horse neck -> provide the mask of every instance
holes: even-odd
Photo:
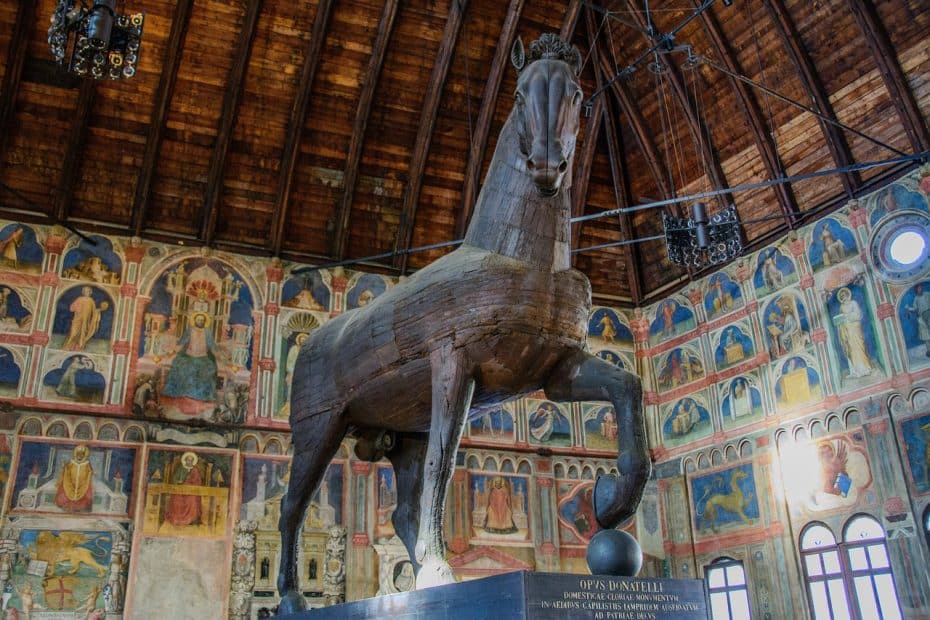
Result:
[[[562,189],[554,197],[546,198],[539,194],[524,166],[524,157],[518,149],[519,140],[511,115],[505,124],[498,141],[493,158],[475,207],[475,211],[465,237],[466,244],[528,263],[539,269],[554,272],[570,269],[570,173],[564,178]]]

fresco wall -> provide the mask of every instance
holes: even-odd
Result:
[[[674,577],[702,576],[704,567],[721,556],[744,561],[754,618],[802,617],[809,610],[798,543],[802,530],[811,523],[824,523],[841,542],[844,526],[854,515],[869,514],[881,523],[885,531],[898,595],[905,618],[926,617],[930,596],[930,560],[924,530],[930,507],[927,446],[930,439],[930,347],[930,280],[928,259],[909,269],[889,258],[887,240],[896,226],[929,232],[930,167],[925,167],[747,256],[652,306],[635,311],[630,321],[646,386],[650,434],[661,506],[665,570]]]
[[[288,400],[297,350],[313,330],[340,313],[365,304],[396,284],[391,278],[339,269],[294,273],[297,264],[97,235],[82,239],[60,228],[0,222],[0,479],[4,526],[0,544],[0,581],[9,607],[36,619],[62,613],[134,617],[248,618],[275,606],[278,506],[289,476]],[[589,319],[589,348],[605,361],[638,372],[644,379],[648,432],[656,467],[636,517],[626,526],[644,546],[646,575],[700,577],[704,566],[722,554],[745,561],[757,617],[799,617],[806,610],[797,541],[803,526],[819,520],[838,533],[849,516],[868,512],[885,526],[904,614],[917,618],[930,601],[929,555],[920,525],[930,502],[930,394],[925,387],[930,381],[930,277],[877,271],[871,249],[891,219],[926,217],[930,170],[910,175],[653,305],[632,311],[595,306]],[[598,528],[590,499],[596,474],[613,470],[618,427],[612,408],[602,403],[557,404],[539,393],[475,417],[467,426],[448,500],[446,530],[452,567],[460,580],[518,569],[585,572],[585,546]],[[298,575],[311,604],[320,605],[411,589],[411,564],[390,523],[397,499],[390,463],[358,461],[349,439],[338,453],[308,511]]]

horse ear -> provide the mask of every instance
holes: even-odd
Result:
[[[567,61],[576,76],[580,75],[582,68],[582,57],[580,52],[576,46],[572,46],[570,56]]]
[[[518,36],[512,47],[511,54],[511,61],[518,73],[522,70],[525,65],[525,52],[522,40],[523,39]]]

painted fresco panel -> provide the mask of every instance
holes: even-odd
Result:
[[[601,528],[596,519],[593,500],[594,483],[589,481],[580,482],[576,481],[570,482],[559,482],[558,489],[558,506],[557,510],[561,543],[565,545],[586,545],[590,540]]]
[[[649,345],[656,345],[663,341],[694,329],[696,323],[693,311],[675,299],[670,298],[658,303],[655,318],[650,325],[649,334]]]
[[[28,619],[41,610],[51,612],[70,612],[67,617],[91,617],[92,613],[105,608],[104,594],[111,557],[113,538],[113,532],[88,530],[68,531],[48,529],[25,529],[20,532],[19,545],[25,552],[12,567],[12,595],[5,607],[18,610]]]
[[[704,296],[704,308],[707,318],[712,320],[744,306],[744,302],[740,286],[736,283],[724,272],[719,272],[710,276],[707,282],[707,290]]]
[[[200,257],[187,259],[165,269],[155,282],[144,318],[137,365],[138,381],[150,383],[154,407],[144,409],[144,414],[153,413],[155,417],[178,420],[202,420],[235,425],[244,421],[248,402],[252,360],[253,318],[253,294],[238,273],[220,260]]]
[[[608,349],[602,349],[594,351],[595,356],[621,369],[628,369],[633,367],[629,359],[621,353]]]
[[[383,465],[376,466],[377,483],[375,501],[376,516],[374,526],[374,540],[382,540],[391,538],[395,533],[392,521],[393,514],[397,506],[396,478],[392,467]]]
[[[100,284],[117,285],[121,284],[122,260],[118,254],[114,251],[112,242],[108,239],[99,235],[93,235],[89,237],[93,242],[83,238],[76,247],[67,251],[62,258],[62,277],[68,279],[83,280]]]
[[[739,465],[690,478],[693,517],[695,524],[695,530],[698,537],[714,536],[720,533],[756,526],[760,521],[760,507],[752,462]]]
[[[913,187],[908,187],[910,179],[902,179],[870,195],[868,201],[871,207],[869,216],[870,226],[874,229],[883,218],[899,210],[911,210],[928,211],[928,197],[922,194]]]
[[[34,299],[37,292],[33,289],[21,288],[7,285],[0,281],[0,332],[7,333],[27,333],[32,331]]]
[[[799,295],[791,293],[784,293],[769,301],[763,308],[760,318],[763,332],[766,336],[770,357],[774,359],[802,351],[811,345],[811,330],[806,307]]]
[[[721,403],[722,422],[725,429],[739,427],[755,421],[763,417],[765,412],[762,397],[761,383],[756,373],[747,373],[746,375],[738,376],[731,380],[718,385],[718,402]]]
[[[290,473],[290,459],[286,457],[246,456],[242,460],[240,520],[256,521],[260,530],[277,531],[281,499],[286,492]],[[343,524],[344,463],[334,462],[329,465],[320,487],[313,495],[306,514],[305,528],[322,529]]]
[[[865,289],[861,284],[851,283],[835,290],[826,298],[826,304],[835,359],[838,363],[834,368],[843,389],[849,389],[884,377],[882,357],[875,331],[871,308]]]
[[[700,392],[692,396],[686,397],[663,407],[661,432],[663,444],[667,447],[676,447],[710,435],[714,431],[708,405]]]
[[[18,396],[22,374],[22,367],[17,358],[23,359],[13,352],[16,349],[0,346],[0,396],[14,398]]]
[[[906,350],[906,355],[909,368],[915,369],[930,365],[930,281],[924,281],[916,284],[905,291],[898,303],[898,327],[901,331]]]
[[[522,543],[528,542],[530,529],[529,523],[528,482],[526,477],[495,474],[473,473],[469,473],[469,486],[471,493],[471,507],[472,529],[474,538],[483,541]]]
[[[126,518],[132,512],[136,454],[135,447],[120,447],[82,442],[50,442],[23,440],[20,444],[10,509],[17,512],[92,514]]]
[[[762,249],[756,256],[756,268],[753,278],[753,283],[756,290],[757,298],[761,298],[776,291],[798,282],[798,275],[794,262],[779,249],[774,247]]]
[[[840,224],[835,218],[824,218],[816,223],[812,228],[810,245],[808,251],[808,255],[811,266],[815,272],[838,264],[858,254],[858,250],[854,233],[848,228]]]
[[[565,406],[548,401],[538,401],[527,399],[528,440],[530,444],[560,447],[566,447],[572,445],[572,434],[570,418],[570,414]]]
[[[930,414],[926,414],[899,422],[900,435],[905,447],[905,455],[907,467],[912,487],[917,494],[922,495],[930,494]]]
[[[107,387],[105,375],[108,371],[109,359],[104,357],[81,354],[53,354],[48,356],[40,394],[43,400],[96,404],[103,404]]]
[[[652,358],[654,363],[659,391],[669,391],[701,379],[705,376],[705,368],[699,350],[699,345],[696,341],[691,344],[676,348]]]
[[[360,274],[354,281],[350,283],[346,296],[346,309],[352,309],[364,306],[371,302],[372,300],[386,291],[388,286],[387,280],[382,276],[374,274]]]
[[[714,362],[717,369],[721,370],[744,363],[755,356],[755,346],[751,337],[752,331],[748,323],[744,322],[728,326],[713,335],[714,349]]]
[[[191,449],[187,451],[153,449],[149,451],[146,471],[145,510],[143,517],[143,534],[150,535],[190,537],[217,537],[226,535],[228,523],[230,492],[230,481],[232,474],[232,455]]]
[[[774,391],[775,401],[779,408],[784,410],[822,400],[823,392],[819,371],[812,358],[805,356],[792,356],[786,360],[778,362],[773,365]]]
[[[515,440],[515,432],[514,415],[512,411],[513,404],[506,404],[503,406],[484,411],[469,420],[468,427],[469,437],[484,442],[500,442],[511,446]]]
[[[285,281],[282,287],[281,298],[281,307],[317,311],[326,311],[330,308],[331,293],[328,284],[324,282],[323,275],[320,271],[315,270],[292,277]]]
[[[283,420],[287,420],[290,413],[290,403],[291,385],[293,373],[300,348],[307,339],[312,331],[320,326],[318,319],[312,314],[305,312],[295,312],[283,311],[281,317],[281,334],[279,366],[282,370],[278,375],[278,383],[276,393],[276,400],[277,404],[275,418]]]
[[[847,514],[854,509],[876,504],[877,498],[873,490],[873,477],[864,434],[861,429],[795,445],[785,450],[781,460],[786,493],[793,509],[810,514],[822,515],[837,513]]]
[[[44,251],[37,238],[36,233],[31,227],[17,223],[11,223],[0,229],[0,269],[32,273],[37,273],[41,271],[44,259]]]
[[[603,450],[616,452],[618,445],[618,427],[614,408],[609,405],[596,405],[582,404],[582,412],[585,447],[591,450]]]
[[[617,345],[631,347],[633,346],[633,335],[626,323],[616,311],[609,308],[599,307],[594,309],[589,318],[588,325],[588,337],[593,347],[606,345],[613,346]]]
[[[110,353],[110,342],[115,314],[115,304],[112,295],[100,287],[92,285],[81,285],[65,290],[56,301],[56,308],[49,347],[71,351],[80,351],[98,354]]]

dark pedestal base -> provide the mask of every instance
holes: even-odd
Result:
[[[709,617],[702,580],[648,579],[526,572],[515,572],[412,592],[378,597],[319,609],[288,616],[292,620],[363,620],[389,618],[393,620],[450,620],[457,619],[480,620],[578,620],[705,620]]]

